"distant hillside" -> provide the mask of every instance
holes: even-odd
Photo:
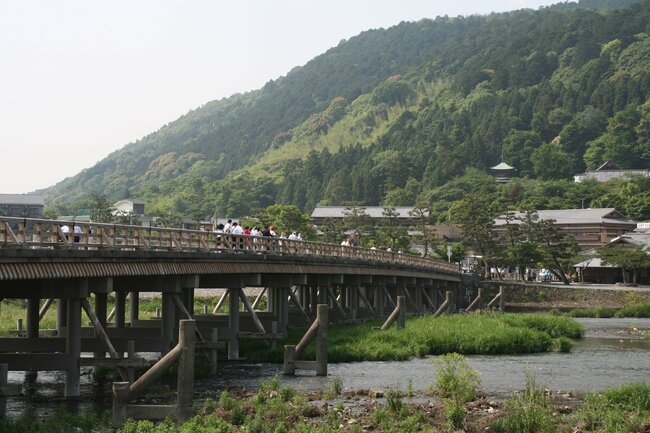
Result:
[[[131,196],[147,200],[148,210],[193,215],[244,215],[275,202],[296,204],[307,211],[319,203],[411,204],[417,199],[430,200],[436,189],[473,167],[482,171],[499,162],[501,154],[519,170],[518,176],[542,179],[563,179],[609,159],[626,168],[650,165],[650,0],[619,10],[604,11],[591,9],[613,4],[602,0],[580,1],[580,8],[555,7],[498,14],[452,18],[442,17],[363,32],[258,90],[208,103],[138,141],[116,151],[98,164],[43,191],[49,204],[66,210],[84,206],[92,192],[116,199]]]

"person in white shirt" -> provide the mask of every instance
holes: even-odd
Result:
[[[235,235],[242,235],[244,230],[241,225],[240,226],[237,222],[233,222],[232,225],[231,233]]]
[[[288,239],[291,240],[296,240],[298,239],[297,235],[295,231],[294,231],[289,235]]]

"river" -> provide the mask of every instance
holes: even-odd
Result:
[[[642,333],[650,331],[650,319],[578,319],[587,329],[584,339],[578,341],[570,353],[550,353],[517,355],[468,356],[471,365],[479,371],[484,392],[489,396],[503,397],[512,391],[524,389],[527,374],[533,375],[537,382],[555,392],[585,393],[636,382],[647,382],[650,378],[650,338],[644,338]],[[242,388],[255,389],[261,380],[269,380],[277,375],[283,383],[288,384],[301,391],[316,391],[326,389],[334,377],[340,377],[344,388],[384,390],[388,387],[398,387],[405,390],[410,382],[414,391],[425,391],[435,380],[435,371],[431,357],[399,362],[361,362],[328,365],[328,377],[317,377],[309,373],[292,377],[282,376],[282,365],[268,363],[220,362],[217,376],[196,380],[196,390],[199,395],[216,397],[223,388]],[[40,372],[36,378],[21,372],[10,372],[9,383],[23,383],[24,396],[8,398],[7,409],[9,416],[52,414],[59,406],[74,411],[99,410],[111,409],[110,383],[94,383],[90,369],[83,369],[80,399],[66,400],[62,397],[64,374],[60,372]]]

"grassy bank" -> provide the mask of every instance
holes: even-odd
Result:
[[[569,318],[534,314],[492,314],[451,315],[434,318],[430,316],[408,318],[405,330],[398,330],[394,327],[386,331],[378,331],[381,321],[374,321],[352,326],[348,325],[334,325],[329,327],[328,361],[336,362],[398,360],[456,352],[463,354],[513,354],[543,352],[552,350],[560,340],[566,350],[567,338],[580,338],[584,330],[581,325]],[[304,335],[304,330],[293,330],[287,339],[278,345],[279,349],[273,351],[258,342],[245,342],[241,349],[247,359],[258,361],[281,362],[283,358],[282,344],[295,344]],[[305,351],[305,358],[315,357],[313,343]]]
[[[224,391],[209,396],[200,404],[196,404],[197,415],[180,426],[169,420],[158,423],[129,420],[117,433],[277,433],[288,432],[311,433],[331,433],[335,432],[358,433],[366,431],[393,433],[455,432],[540,433],[549,432],[617,433],[649,431],[650,425],[650,385],[633,384],[588,395],[582,403],[570,402],[548,394],[543,387],[530,380],[524,392],[515,394],[500,403],[480,397],[469,400],[458,399],[456,405],[444,394],[449,387],[441,388],[440,379],[432,386],[436,399],[417,397],[425,403],[415,403],[407,393],[392,387],[374,394],[367,390],[345,391],[340,387],[331,386],[320,393],[302,394],[276,380],[271,380],[260,385],[259,391],[234,394]],[[39,421],[26,419],[16,421],[0,420],[0,433],[68,433],[115,432],[108,424],[107,414],[97,417],[61,415]]]
[[[642,303],[625,306],[620,308],[608,307],[582,308],[575,308],[563,313],[558,310],[549,311],[551,314],[558,315],[565,315],[569,317],[584,318],[611,318],[615,317],[620,318],[650,318],[650,303]]]

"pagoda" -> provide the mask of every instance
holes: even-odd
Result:
[[[511,181],[511,178],[516,170],[516,169],[508,164],[502,160],[502,162],[495,166],[490,168],[491,173],[495,178],[498,183],[507,183]]]

